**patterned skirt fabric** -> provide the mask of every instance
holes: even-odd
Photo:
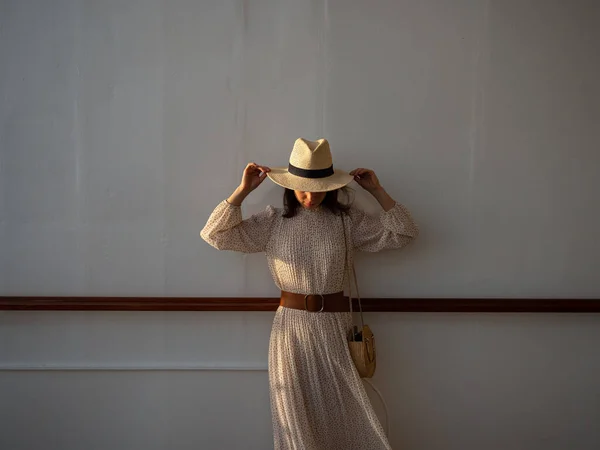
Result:
[[[275,315],[269,344],[269,379],[275,450],[327,450],[344,449],[377,450],[391,448],[367,395],[363,383],[354,366],[347,345],[347,333],[352,325],[351,313],[316,313],[279,306]]]

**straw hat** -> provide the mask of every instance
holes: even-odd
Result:
[[[289,160],[288,167],[271,168],[267,175],[274,183],[289,189],[310,192],[322,192],[336,190],[350,183],[354,178],[346,172],[333,168],[332,157],[328,141],[324,138],[314,141],[300,138],[295,141]]]

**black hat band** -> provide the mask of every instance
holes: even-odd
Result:
[[[289,163],[288,172],[292,174],[300,177],[312,179],[325,178],[334,175],[333,165],[328,168],[324,169],[305,169],[299,168]]]

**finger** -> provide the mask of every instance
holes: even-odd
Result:
[[[265,166],[261,166],[256,164],[251,168],[253,169],[255,173],[258,173],[267,172],[271,170]]]
[[[270,171],[270,169],[269,167],[257,164],[254,162],[250,162],[247,166],[248,169],[251,169],[250,168],[259,170],[264,171]]]
[[[258,181],[257,186],[261,184],[267,177],[266,178],[266,173],[263,172],[257,177]]]
[[[368,169],[362,169],[360,173],[360,177],[363,179],[372,179],[373,172]]]

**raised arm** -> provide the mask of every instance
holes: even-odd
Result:
[[[352,207],[350,213],[352,224],[353,247],[360,251],[375,252],[386,249],[395,249],[404,247],[414,240],[419,235],[419,229],[407,208],[394,200],[383,188],[374,172],[368,169],[360,168],[349,173],[354,176],[357,183],[371,194],[379,203],[384,210],[377,215],[371,215]]]
[[[278,215],[275,208],[269,206],[265,210],[246,219],[242,220],[241,204],[246,197],[264,181],[269,168],[251,163],[245,168],[240,186],[236,189],[228,199],[219,203],[210,216],[206,224],[200,233],[201,237],[212,246],[220,250],[229,250],[251,253],[264,251],[271,234],[272,227]]]

